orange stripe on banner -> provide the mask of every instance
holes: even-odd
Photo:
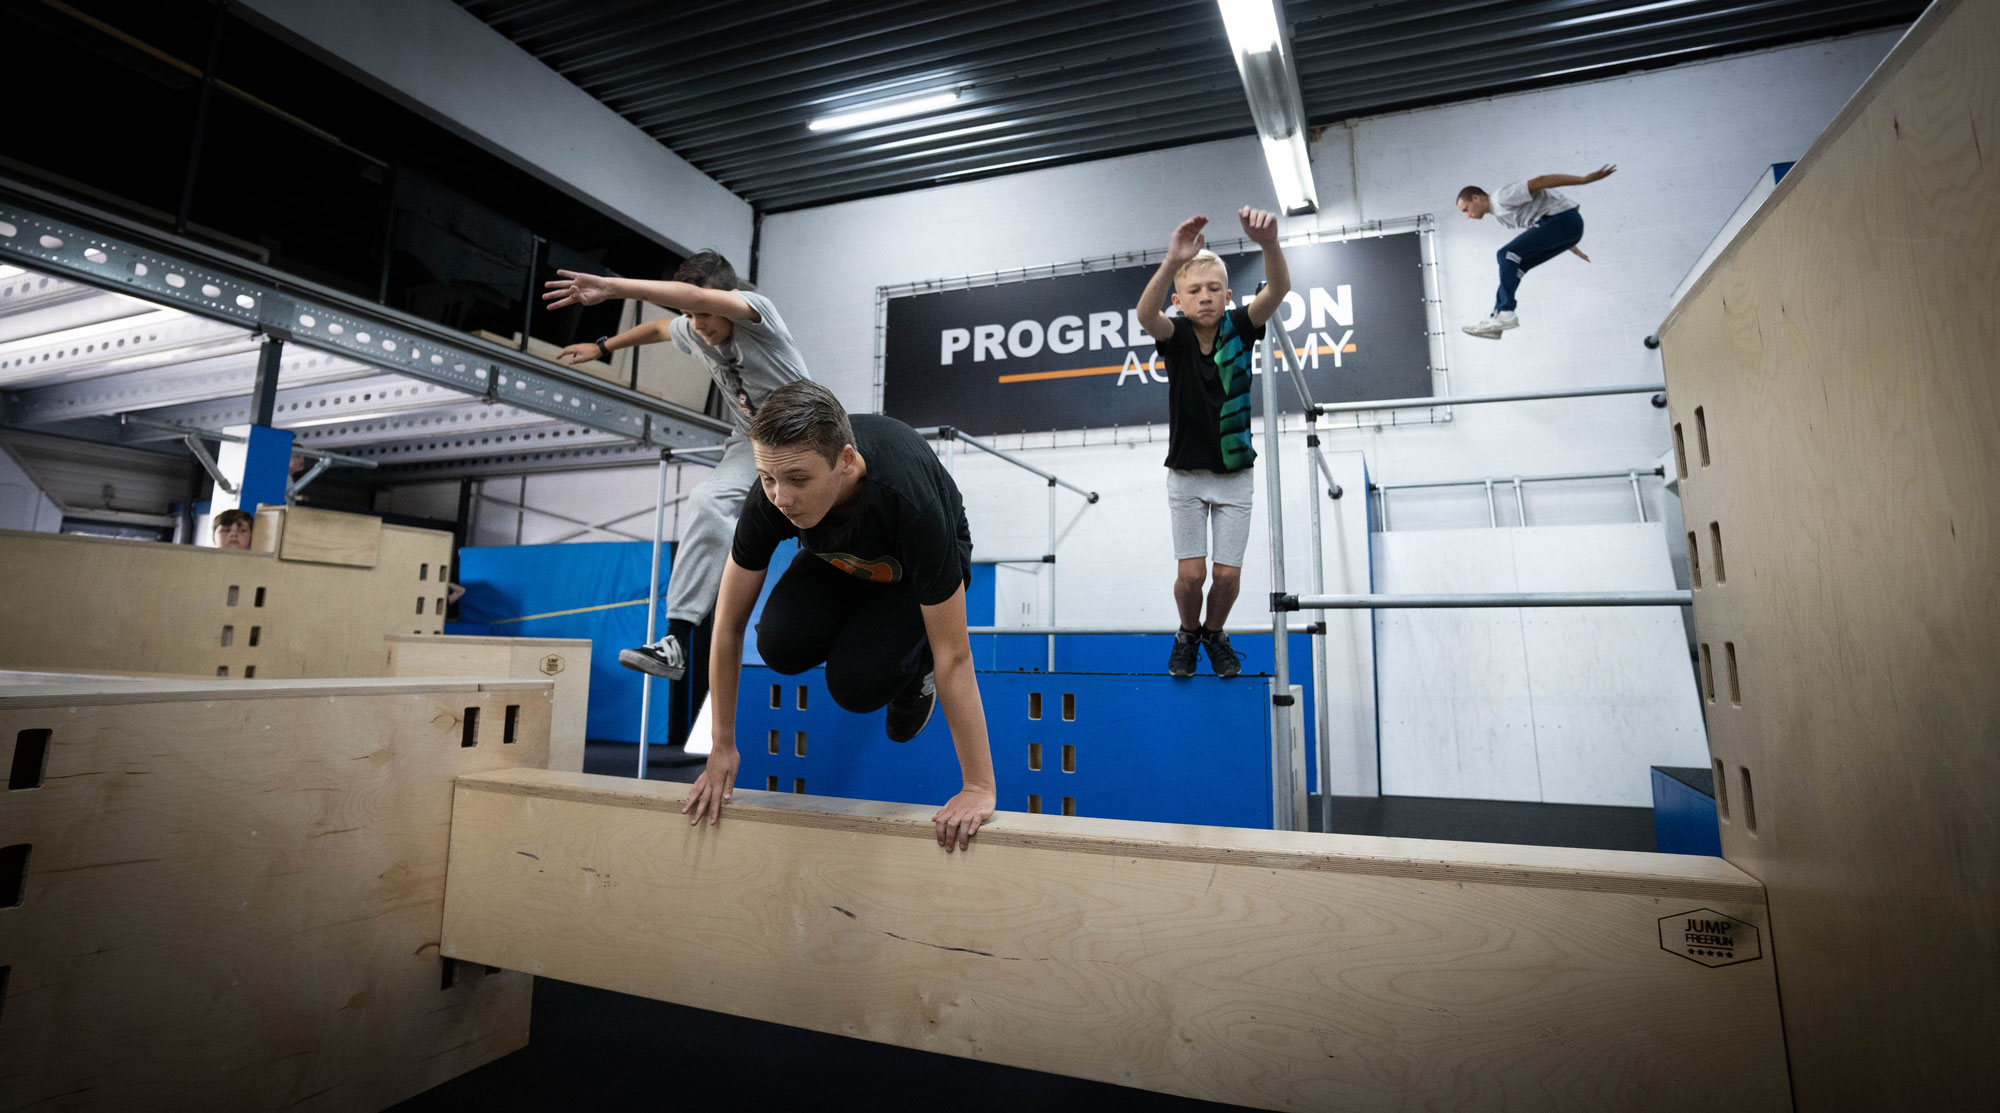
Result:
[[[1001,384],[1074,378],[1114,374],[1127,369],[1125,364],[1098,367],[1010,374],[998,376],[997,382]],[[1335,348],[1328,346],[1319,346],[1313,354],[1329,355],[1335,353]],[[1344,353],[1357,352],[1356,344],[1350,343],[1339,349]],[[1299,354],[1301,358],[1308,353],[1302,350]]]

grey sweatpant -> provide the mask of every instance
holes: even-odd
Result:
[[[732,434],[725,443],[725,449],[712,473],[689,494],[682,516],[679,543],[674,555],[666,598],[666,618],[700,624],[715,606],[724,566],[732,547],[736,524],[749,490],[757,481],[751,445],[741,434]]]

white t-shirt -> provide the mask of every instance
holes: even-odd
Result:
[[[1578,208],[1577,203],[1552,188],[1532,193],[1523,181],[1508,184],[1492,195],[1492,214],[1501,226],[1509,228],[1528,228],[1548,216]]]
[[[699,338],[686,315],[675,317],[668,328],[673,342],[681,351],[702,358],[725,399],[725,411],[739,431],[747,433],[751,416],[768,392],[788,382],[810,377],[803,358],[774,305],[760,293],[740,290],[735,292],[759,314],[760,321],[738,320],[733,323],[732,338],[718,348]]]

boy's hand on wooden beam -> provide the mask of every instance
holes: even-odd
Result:
[[[932,818],[940,846],[949,852],[968,849],[970,840],[984,822],[991,819],[995,811],[996,797],[992,790],[977,788],[966,788],[947,801]]]
[[[692,814],[691,825],[700,823],[705,814],[711,826],[718,822],[725,803],[733,799],[733,789],[740,764],[740,754],[732,747],[725,751],[718,747],[710,756],[701,775],[697,779],[681,809],[682,814]]]

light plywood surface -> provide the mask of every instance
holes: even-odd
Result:
[[[0,530],[0,565],[9,571],[8,588],[0,598],[0,667],[45,671],[173,673],[197,676],[274,678],[380,675],[384,668],[382,637],[389,634],[441,634],[452,541],[447,533],[388,526],[366,517],[380,537],[373,567],[301,562],[274,555],[188,546]],[[260,512],[260,529],[270,537],[292,509]]]
[[[1712,751],[1725,776],[1724,854],[1767,882],[1798,1109],[1989,1109],[2000,1083],[1992,1036],[2000,1029],[2000,659],[2000,384],[1993,354],[2000,349],[2000,160],[1984,153],[2000,130],[2000,3],[1935,3],[1660,329],[1672,413],[1689,465],[1680,485],[1688,526],[1699,533],[1704,582],[1694,593],[1697,636],[1716,659],[1718,699],[1708,707]],[[1717,577],[1711,522],[1721,535],[1725,580]],[[1728,648],[1737,660],[1737,686],[1728,685]]]
[[[275,539],[275,553],[284,560],[373,568],[379,559],[383,527],[381,519],[373,516],[305,507],[283,507],[259,510],[259,517],[269,516],[269,532]]]
[[[0,963],[10,967],[0,1052],[0,1106],[10,1109],[378,1110],[525,1044],[530,981],[468,969],[443,990],[439,939],[453,777],[459,774],[545,761],[549,686],[395,681],[208,683],[217,699],[175,682],[125,682],[96,690],[77,685],[26,697],[0,696],[0,745],[9,761],[24,732],[48,730],[42,783],[0,795],[0,845],[29,844],[20,904],[0,913]],[[463,747],[466,709],[480,709],[476,746]],[[507,706],[518,709],[514,744],[502,742]]]
[[[388,676],[505,676],[530,679],[546,679],[554,684],[549,769],[582,772],[585,749],[592,642],[587,639],[521,638],[455,635],[430,636],[394,635],[387,638]]]
[[[1702,908],[1762,926],[1758,886],[1718,859],[1308,835],[1002,813],[968,853],[948,856],[933,841],[928,808],[743,791],[720,826],[694,828],[677,811],[685,786],[517,769],[459,781],[444,932],[447,955],[820,1031],[1201,1098],[1271,1108],[1785,1109],[1789,1106],[1770,963],[1761,959],[1712,968],[1661,949],[1659,919]]]

